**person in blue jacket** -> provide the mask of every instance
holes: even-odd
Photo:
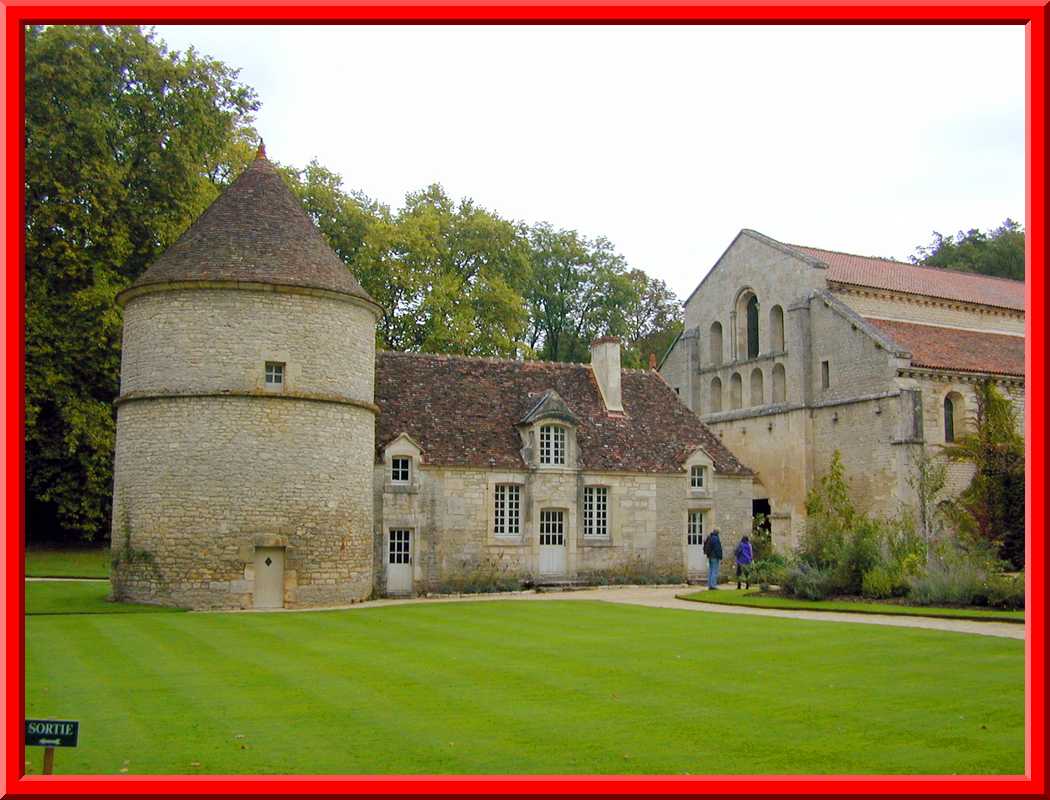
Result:
[[[750,588],[749,576],[750,566],[753,560],[753,553],[751,544],[747,535],[744,535],[734,551],[734,555],[736,563],[736,570],[737,590],[741,588],[742,577],[746,585],[745,588]]]
[[[720,562],[723,557],[723,552],[719,535],[719,531],[715,528],[708,537],[703,546],[703,552],[707,556],[709,564],[708,579],[708,586],[709,590],[717,590],[718,577]]]

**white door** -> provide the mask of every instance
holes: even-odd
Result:
[[[687,569],[689,573],[698,573],[706,569],[706,559],[703,552],[703,511],[690,511],[688,519],[687,540]]]
[[[276,547],[257,547],[255,551],[254,576],[254,608],[281,608],[284,604],[284,548]]]
[[[540,575],[565,575],[567,571],[567,563],[564,528],[564,511],[545,510],[540,512],[540,547],[539,570]]]
[[[412,590],[412,560],[411,531],[407,529],[391,529],[389,537],[387,572],[387,594],[409,594]]]

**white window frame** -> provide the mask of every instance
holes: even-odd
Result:
[[[540,514],[539,527],[540,543],[543,547],[545,537],[561,537],[560,547],[566,545],[565,533],[567,521],[567,515],[564,509],[541,509]]]
[[[689,537],[697,536],[699,540],[696,544],[702,544],[705,525],[705,511],[697,509],[690,509],[687,514],[687,542]]]
[[[493,532],[496,537],[518,538],[521,534],[521,506],[522,487],[520,483],[496,483],[494,490],[494,515]]]
[[[690,489],[698,491],[703,491],[708,489],[707,474],[707,465],[692,465],[690,468]]]
[[[549,424],[539,426],[539,464],[546,466],[563,466],[567,464],[567,452],[568,440],[567,431],[564,426]]]
[[[281,388],[285,385],[286,362],[266,361],[264,368],[264,376],[265,386],[269,388]]]
[[[411,457],[407,456],[398,455],[391,457],[391,462],[390,475],[391,483],[398,485],[408,485],[411,481],[412,461]],[[399,467],[398,462],[404,462],[404,467],[403,469],[404,477],[399,477],[399,473],[402,471]]]
[[[584,487],[583,511],[584,537],[606,540],[609,536],[609,500],[610,492],[608,486],[596,485]]]

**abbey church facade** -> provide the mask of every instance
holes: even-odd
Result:
[[[1025,283],[783,243],[746,229],[739,234],[685,303],[685,330],[665,356],[659,370],[683,401],[754,473],[755,510],[769,516],[776,548],[790,550],[805,527],[805,496],[839,451],[855,498],[864,510],[891,516],[916,499],[910,482],[922,451],[938,457],[939,446],[965,432],[975,409],[975,383],[989,378],[1013,401],[1023,426],[1025,358]],[[948,491],[954,494],[966,486],[973,474],[963,465],[951,464]]]

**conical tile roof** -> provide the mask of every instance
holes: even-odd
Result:
[[[261,283],[321,289],[351,295],[374,302],[326,241],[260,147],[259,156],[208,208],[175,243],[134,282],[132,288],[175,282],[200,281]]]

